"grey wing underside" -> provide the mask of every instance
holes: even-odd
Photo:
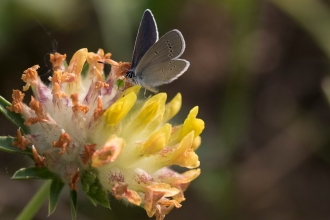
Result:
[[[177,57],[181,56],[185,49],[185,42],[183,37],[180,31],[174,29],[164,35],[152,46],[149,49],[144,55],[142,59],[140,61],[136,68],[136,75],[145,71],[146,68],[151,68],[148,66],[159,64],[169,60],[179,58]]]
[[[155,87],[159,86],[163,84],[167,84],[173,81],[183,74],[186,71],[190,64],[187,60],[180,59],[176,59],[174,60],[170,60],[150,66],[141,73],[137,73],[137,75],[136,79],[137,83],[151,91],[156,92],[158,91]]]

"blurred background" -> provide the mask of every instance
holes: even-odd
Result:
[[[69,58],[79,49],[85,47],[95,52],[100,48],[113,54],[112,58],[117,61],[130,61],[139,22],[145,9],[151,9],[157,22],[160,36],[173,29],[180,29],[186,41],[186,50],[182,57],[190,61],[191,65],[187,72],[173,83],[160,87],[160,91],[167,92],[170,100],[176,93],[181,92],[183,97],[183,106],[173,123],[181,123],[192,107],[199,105],[199,117],[205,121],[206,127],[202,135],[202,144],[197,152],[200,158],[202,172],[200,177],[193,181],[185,194],[186,198],[182,208],[172,211],[165,219],[249,219],[253,220],[330,219],[330,110],[327,95],[330,90],[329,68],[330,50],[330,0],[169,0],[163,1],[147,0],[95,1],[79,0],[22,0],[18,1],[2,0],[0,4],[0,95],[11,101],[11,89],[21,89],[24,84],[20,79],[23,71],[35,64],[41,65],[39,74],[48,77],[51,67],[47,61],[50,53],[57,52],[64,54]],[[41,181],[18,181],[9,179],[17,169],[31,164],[30,160],[23,156],[0,152],[0,219],[14,219],[41,185]],[[79,194],[78,219],[149,219],[143,209],[124,205],[111,197],[111,210],[92,206],[80,189]],[[63,191],[55,214],[47,219],[71,219],[68,193]],[[0,115],[0,135],[15,135],[16,128]],[[34,219],[46,219],[47,215],[47,202]]]

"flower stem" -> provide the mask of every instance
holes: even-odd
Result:
[[[36,213],[40,208],[44,201],[48,196],[49,194],[49,190],[51,183],[51,181],[47,181],[39,190],[29,202],[22,211],[16,219],[17,220],[29,220],[33,218]]]

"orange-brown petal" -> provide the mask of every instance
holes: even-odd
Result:
[[[13,90],[12,97],[13,99],[12,104],[11,106],[7,106],[6,108],[11,111],[17,113],[22,114],[23,112],[23,103],[22,101],[25,95],[25,94],[18,90]]]
[[[129,202],[138,206],[141,204],[142,200],[141,198],[136,191],[128,189],[128,185],[124,183],[116,183],[112,189],[112,193],[116,199],[120,200],[121,199],[126,198]]]
[[[116,160],[117,158],[120,154],[125,145],[125,143],[124,139],[117,137],[113,134],[106,143],[92,155],[92,166],[94,167],[98,167],[103,166]]]
[[[77,187],[77,183],[80,178],[79,177],[79,167],[77,170],[72,176],[69,184],[70,190],[73,190],[78,191]]]
[[[60,136],[58,141],[57,142],[53,142],[53,147],[57,148],[61,148],[61,151],[58,153],[61,155],[65,153],[66,151],[66,147],[70,144],[71,140],[71,139],[68,133],[65,133],[63,130]]]
[[[54,54],[50,54],[50,62],[52,63],[53,71],[60,70],[58,69],[63,69],[64,65],[64,61],[66,60],[66,54],[63,55],[59,53],[55,52]]]
[[[78,102],[79,94],[77,93],[75,93],[70,96],[72,100],[73,107],[72,108],[73,112],[76,113],[81,112],[85,114],[89,111],[89,106],[85,105],[80,105]]]
[[[95,149],[97,144],[84,144],[84,152],[82,156],[82,161],[84,164],[88,164],[87,163],[92,157],[92,156],[96,149]]]
[[[39,65],[35,65],[25,70],[23,74],[21,79],[27,84],[23,87],[23,91],[25,91],[29,89],[30,85],[36,86],[37,82],[39,81],[38,74],[36,70],[40,67]]]
[[[30,141],[22,135],[20,129],[17,129],[17,141],[16,141],[12,143],[15,147],[16,146],[21,149],[24,150],[26,149],[26,146],[30,144]]]
[[[39,168],[45,167],[46,165],[45,157],[41,156],[37,153],[37,151],[33,145],[32,147],[32,154],[35,162],[35,166]]]

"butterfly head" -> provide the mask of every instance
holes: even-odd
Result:
[[[134,77],[135,77],[135,72],[132,70],[130,70],[126,72],[125,77],[126,78],[130,78],[130,79]]]

